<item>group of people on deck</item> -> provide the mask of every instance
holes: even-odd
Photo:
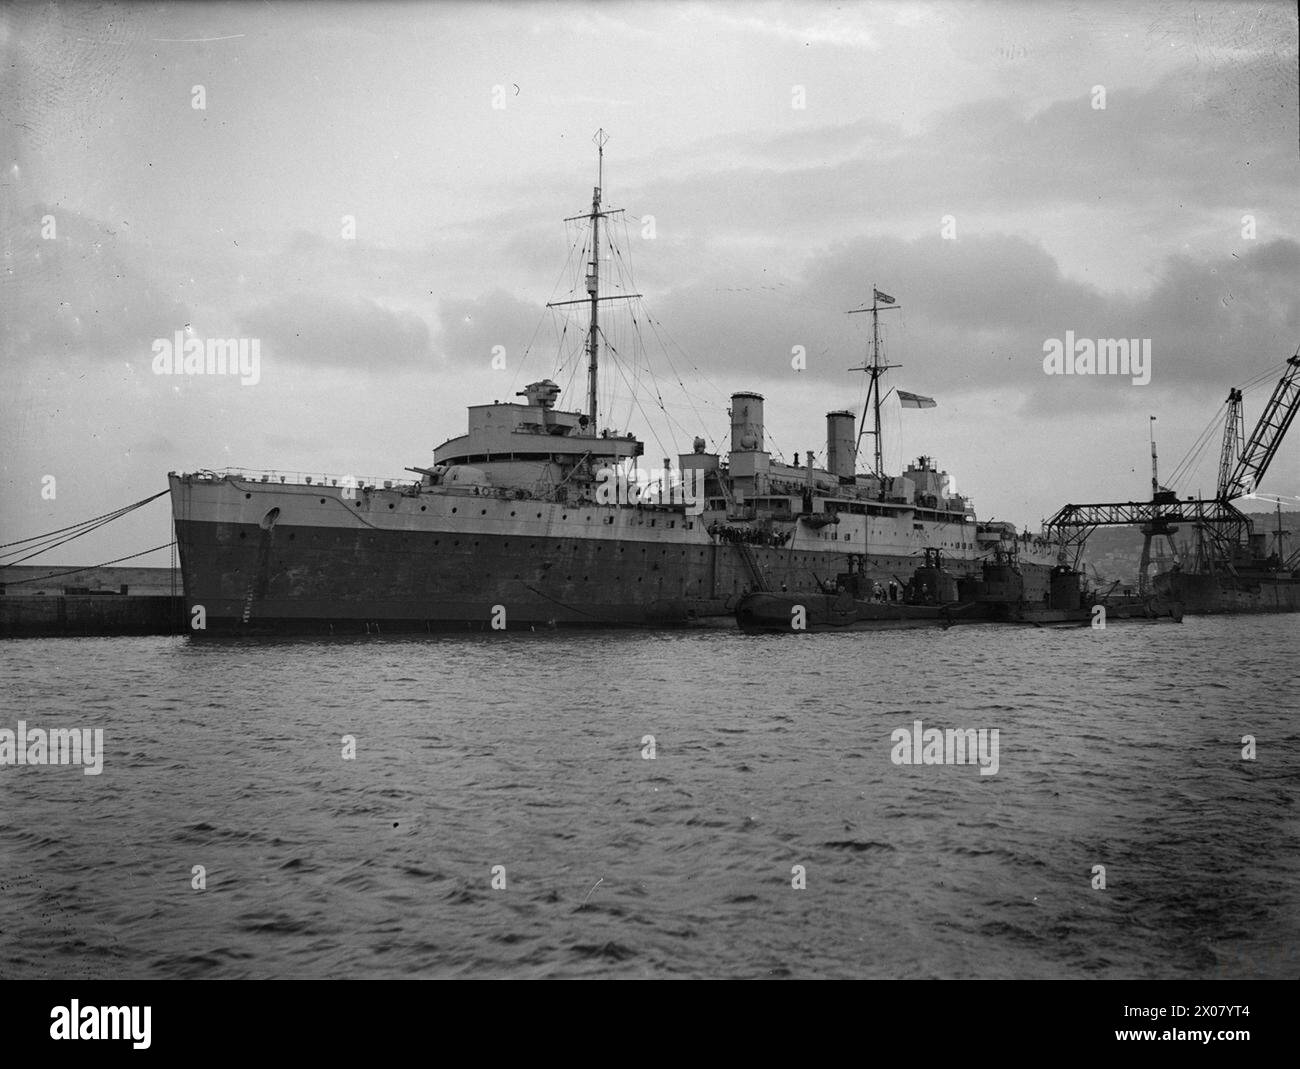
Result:
[[[933,596],[928,583],[922,583],[918,586],[911,580],[901,586],[897,579],[892,577],[886,586],[878,580],[873,581],[869,595],[870,602],[882,603],[933,604]],[[841,581],[836,587],[839,593],[847,589]]]
[[[710,535],[722,541],[730,543],[742,543],[761,546],[776,547],[784,546],[790,539],[792,532],[782,532],[752,528],[736,527],[715,522],[707,528]]]

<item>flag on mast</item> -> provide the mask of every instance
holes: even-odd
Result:
[[[909,408],[931,408],[936,407],[936,401],[931,398],[900,390],[896,391],[902,407]]]
[[[880,303],[892,305],[896,303],[895,298],[878,290],[873,287],[873,295],[875,300]]]

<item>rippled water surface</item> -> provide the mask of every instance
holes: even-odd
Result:
[[[1297,691],[1300,615],[1064,631],[996,627],[876,634],[751,637],[730,633],[547,633],[457,638],[203,643],[174,638],[5,641],[0,647],[6,685],[0,728],[102,727],[106,757],[99,777],[72,767],[0,767],[0,976],[7,977],[1223,977],[1300,975],[1300,732]],[[918,719],[926,726],[999,729],[999,768],[892,764],[890,733]],[[1242,735],[1256,737],[1257,760],[1242,761]],[[344,735],[356,737],[356,759],[342,759]],[[1105,889],[1093,888],[1095,865],[1105,866]],[[194,866],[204,866],[206,889],[194,889]],[[493,888],[493,866],[504,866],[504,889]]]

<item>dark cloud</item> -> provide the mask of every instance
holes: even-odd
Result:
[[[657,214],[662,232],[685,231],[708,243],[722,236],[852,233],[921,215],[938,227],[941,214],[1015,212],[1063,206],[1133,213],[1134,226],[1149,212],[1176,226],[1179,214],[1200,210],[1224,214],[1225,228],[1262,199],[1291,205],[1300,173],[1293,144],[1298,115],[1293,75],[1289,86],[1274,59],[1240,64],[1208,85],[1196,68],[1180,71],[1147,90],[1109,86],[1104,111],[1092,108],[1091,86],[1081,85],[1078,96],[1032,113],[1014,99],[982,100],[944,112],[923,133],[908,135],[873,122],[819,126],[794,135],[755,136],[749,150],[727,159],[707,150],[691,170],[650,179],[628,191],[628,199]]]
[[[869,316],[844,314],[869,302],[873,282],[900,300],[901,310],[882,315],[889,359],[906,367],[893,378],[913,389],[944,392],[950,398],[994,388],[1007,390],[1009,408],[1086,411],[1149,405],[1157,392],[1163,403],[1199,401],[1287,357],[1300,339],[1300,314],[1293,297],[1300,288],[1300,244],[1279,240],[1216,258],[1170,257],[1145,296],[1110,294],[1064,276],[1050,253],[1022,238],[993,234],[951,242],[937,238],[846,241],[827,251],[804,277],[750,271],[740,276],[716,271],[647,303],[652,318],[703,373],[739,388],[775,388],[790,381],[792,350],[801,345],[807,356],[806,376],[839,391],[846,387],[848,366],[861,363],[869,341]],[[487,360],[494,344],[513,345],[533,334],[539,309],[499,291],[476,300],[442,303],[443,342],[455,360]],[[1044,343],[1072,331],[1077,339],[1151,339],[1151,384],[1134,390],[1130,377],[1049,377],[1043,370]]]

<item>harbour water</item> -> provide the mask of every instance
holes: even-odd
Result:
[[[192,642],[186,638],[29,639],[0,643],[7,702],[0,729],[102,728],[104,768],[0,765],[0,978],[539,977],[1295,978],[1300,972],[1300,739],[1297,688],[1298,615],[1058,631],[994,626],[890,633],[749,637],[732,632],[557,632],[402,639]],[[979,765],[894,764],[892,732],[923,726],[999,730],[998,772],[981,776]],[[1255,738],[1256,759],[1242,760],[1245,735]]]

